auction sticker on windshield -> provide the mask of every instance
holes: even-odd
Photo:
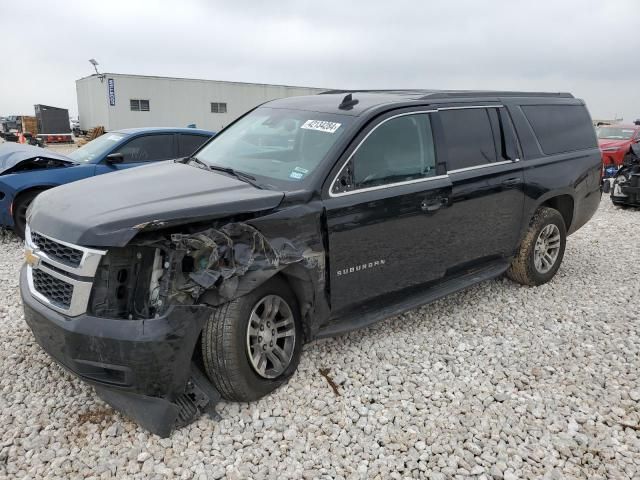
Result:
[[[328,121],[314,120],[308,120],[299,128],[320,131],[327,133],[335,133],[341,125],[340,123],[332,122]]]

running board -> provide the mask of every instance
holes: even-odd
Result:
[[[368,326],[379,321],[433,302],[441,298],[469,287],[477,283],[497,277],[506,271],[509,266],[509,261],[501,260],[491,263],[429,287],[422,287],[394,302],[389,303],[383,306],[376,306],[376,299],[372,300],[370,306],[349,313],[345,316],[335,320],[319,330],[315,338],[323,338],[335,336]]]

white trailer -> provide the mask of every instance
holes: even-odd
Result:
[[[194,125],[198,128],[218,131],[242,114],[260,104],[273,99],[293,96],[317,94],[327,89],[221,81],[119,74],[106,73],[87,76],[76,81],[80,129],[84,131],[101,125],[108,131],[137,127],[183,127]]]

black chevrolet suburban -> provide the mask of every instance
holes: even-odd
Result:
[[[212,408],[220,398],[250,402],[274,390],[296,371],[304,342],[362,327],[502,274],[531,287],[550,281],[561,265],[567,237],[591,218],[600,203],[601,157],[585,102],[565,93],[417,91],[336,91],[269,102],[243,115],[190,157],[81,181],[42,193],[29,210],[21,288],[25,318],[37,341],[60,365],[94,386],[100,397],[153,432],[164,436]]]

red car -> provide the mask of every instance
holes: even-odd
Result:
[[[597,134],[599,146],[602,153],[603,163],[605,168],[610,165],[621,166],[626,155],[630,152],[632,144],[640,143],[640,125],[625,125],[618,124],[614,125],[604,125],[597,128]]]

